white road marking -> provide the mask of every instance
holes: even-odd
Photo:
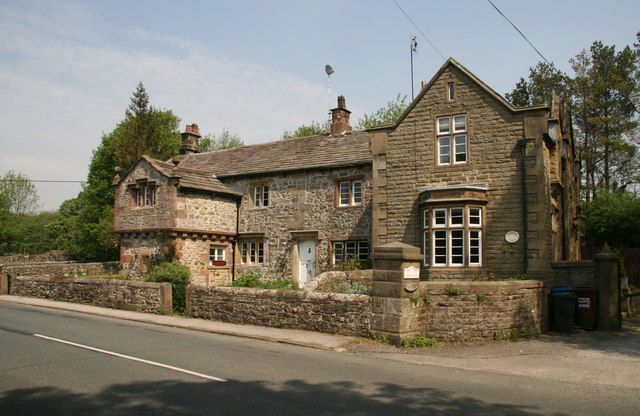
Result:
[[[93,351],[109,355],[134,361],[159,367],[191,375],[209,380],[222,382],[226,382],[227,380],[221,378],[215,377],[168,365],[122,354],[85,345],[43,335],[37,334],[33,334],[33,336],[43,339],[68,345]]]

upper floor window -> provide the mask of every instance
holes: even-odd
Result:
[[[242,264],[256,264],[260,265],[264,264],[264,242],[261,240],[257,240],[253,241],[245,241],[240,244],[240,255]]]
[[[447,86],[447,97],[448,101],[451,101],[455,99],[455,83],[453,82],[449,82]]]
[[[269,185],[260,185],[254,187],[253,198],[253,207],[265,207],[269,206]]]
[[[135,201],[135,205],[139,207],[146,206],[151,206],[155,205],[156,201],[156,185],[153,183],[143,182],[138,183],[136,188],[134,188],[132,195]]]
[[[466,163],[468,158],[467,139],[467,126],[466,115],[462,114],[452,116],[438,117],[436,125],[438,154],[437,155],[438,165],[459,164]]]
[[[209,253],[209,260],[210,265],[226,265],[226,246],[211,245]]]
[[[350,181],[343,181],[339,182],[339,206],[357,206],[362,204],[363,197],[363,193],[362,180],[352,180]]]
[[[461,207],[431,208],[423,211],[423,243],[424,265],[456,267],[454,266],[480,266],[482,262],[482,207],[462,206]]]

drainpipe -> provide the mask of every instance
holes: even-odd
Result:
[[[523,271],[526,276],[528,270],[528,259],[527,255],[528,247],[527,203],[526,196],[527,193],[526,178],[526,139],[524,138],[518,141],[521,151],[521,186],[522,190],[521,201],[522,212],[523,240]]]
[[[237,239],[239,227],[240,210],[241,200],[236,201],[236,237],[234,240],[234,246],[232,252],[233,253],[232,258],[232,283],[235,279],[236,271],[236,262],[237,252],[236,254],[238,243]]]

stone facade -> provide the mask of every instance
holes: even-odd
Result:
[[[190,284],[187,288],[187,312],[190,317],[217,320],[225,322],[306,330],[353,336],[367,336],[369,332],[371,309],[370,297],[365,295],[351,295],[331,293],[322,293],[288,290],[269,290],[245,288],[207,287]]]
[[[577,259],[577,181],[574,170],[575,151],[570,133],[570,117],[566,108],[555,98],[551,105],[516,109],[458,64],[450,60],[423,90],[395,127],[378,131],[378,143],[372,146],[374,158],[374,229],[379,230],[377,238],[380,244],[398,240],[421,248],[424,253],[424,210],[433,215],[433,208],[476,207],[481,208],[481,261],[473,266],[467,260],[459,267],[438,266],[433,263],[434,239],[430,231],[426,258],[431,265],[422,267],[422,279],[463,279],[492,274],[506,277],[527,273],[540,277],[551,272],[551,261]],[[438,119],[451,116],[451,130],[456,115],[463,116],[466,139],[465,162],[439,164]],[[516,231],[520,237],[517,242],[508,242],[505,236],[509,231]],[[455,89],[454,99],[448,97],[450,85]],[[525,145],[524,166],[521,145]],[[524,229],[524,210],[528,229]],[[452,132],[450,148],[454,148]],[[469,246],[465,243],[465,256]]]
[[[20,276],[11,278],[10,289],[10,295],[46,299],[58,301],[78,303],[104,307],[150,313],[167,314],[172,312],[172,295],[170,283],[156,283],[132,281],[78,278],[72,279],[38,276]]]
[[[420,315],[421,326],[426,336],[437,339],[451,341],[486,339],[502,339],[519,334],[533,335],[542,331],[544,311],[544,284],[540,281],[529,280],[525,281],[497,282],[421,282],[416,308],[421,308]]]
[[[258,179],[251,178],[229,179],[223,180],[244,191],[240,205],[238,229],[238,244],[248,239],[263,239],[265,246],[264,267],[274,269],[286,277],[296,277],[297,244],[299,240],[311,238],[316,242],[316,262],[314,266],[314,275],[331,266],[331,241],[361,240],[369,241],[371,234],[371,166],[358,167],[262,176]],[[340,180],[362,179],[363,199],[362,203],[356,206],[338,207],[337,187]],[[252,190],[256,185],[269,185],[269,207],[253,207]],[[238,246],[236,261],[241,269],[240,247]]]

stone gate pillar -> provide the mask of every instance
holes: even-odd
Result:
[[[419,308],[414,307],[410,297],[418,296],[420,263],[422,259],[419,248],[399,242],[395,242],[375,247],[373,253],[373,280],[371,332],[375,334],[386,335],[392,343],[399,344],[402,338],[420,333],[419,314]]]
[[[605,330],[616,330],[621,329],[621,325],[620,280],[618,273],[618,256],[606,246],[601,252],[594,256],[595,270],[595,275],[598,286],[599,297],[598,316],[597,328]]]

